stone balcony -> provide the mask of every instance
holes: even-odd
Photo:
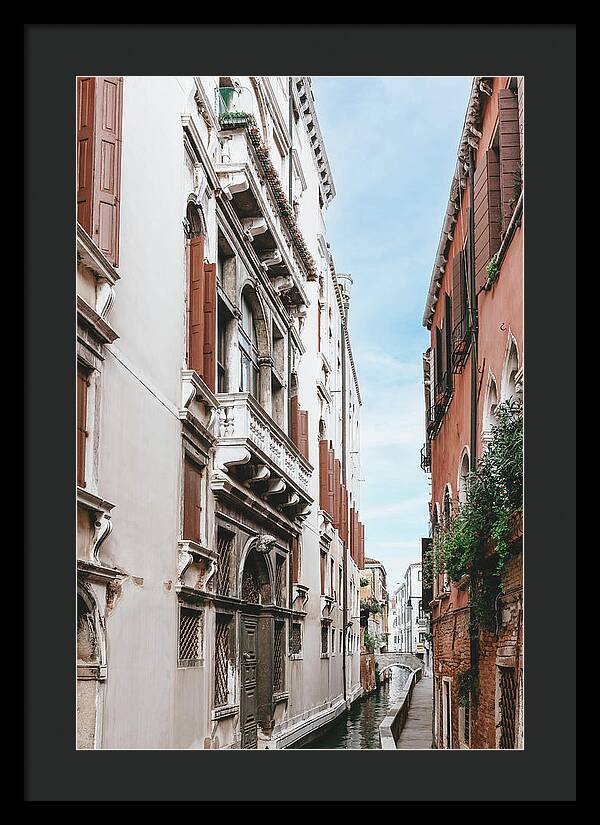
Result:
[[[263,268],[269,276],[276,291],[297,306],[304,307],[309,303],[304,287],[304,276],[291,239],[285,228],[270,188],[263,176],[253,147],[248,140],[245,132],[224,130],[225,142],[220,161],[215,167],[222,191],[231,204]]]
[[[213,481],[213,490],[218,489],[227,476],[291,520],[304,519],[308,514],[312,500],[309,490],[309,482],[313,467],[301,454],[293,442],[278,426],[249,393],[222,393],[217,395],[220,404]]]

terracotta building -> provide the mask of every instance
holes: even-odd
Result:
[[[476,77],[473,81],[452,184],[422,321],[431,333],[431,344],[424,356],[426,440],[422,453],[422,468],[431,473],[430,538],[424,542],[426,552],[468,500],[470,476],[493,438],[497,406],[509,399],[521,405],[523,381],[523,204],[524,194],[523,155],[524,83],[521,77]],[[433,645],[434,703],[434,745],[439,748],[521,748],[523,743],[523,641],[522,529],[517,521],[510,537],[510,550],[501,578],[491,629],[474,622],[472,576],[462,575],[457,582],[443,569],[437,569],[423,586],[424,600],[430,604]],[[492,565],[495,551],[493,543],[485,549]]]
[[[281,748],[291,746],[341,713],[360,695],[359,595],[365,532],[359,518],[359,419],[361,400],[348,329],[351,276],[336,272],[323,218],[335,190],[309,77],[192,77],[81,77],[77,79],[77,691],[78,748]]]

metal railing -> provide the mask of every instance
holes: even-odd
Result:
[[[466,361],[471,342],[471,329],[468,316],[466,313],[454,327],[452,334],[452,371],[455,373],[460,373]]]

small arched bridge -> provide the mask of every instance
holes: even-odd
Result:
[[[393,665],[399,665],[413,669],[423,668],[423,661],[415,655],[408,653],[398,653],[392,652],[390,653],[381,653],[375,654],[375,660],[379,667],[379,670],[382,671]]]

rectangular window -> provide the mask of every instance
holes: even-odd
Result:
[[[336,598],[335,585],[335,573],[334,575],[335,567],[334,559],[330,559],[330,594],[332,598]]]
[[[334,628],[331,628],[331,654],[335,656],[336,650],[336,633]]]
[[[298,622],[293,622],[291,628],[290,651],[291,655],[298,656],[302,654],[302,625]]]
[[[86,467],[87,423],[88,389],[89,385],[89,371],[78,362],[77,369],[77,485],[80,487],[86,487]]]
[[[201,542],[201,484],[202,472],[199,466],[186,455],[184,463],[184,505],[183,528],[183,540]]]
[[[230,656],[230,635],[231,617],[221,614],[217,614],[216,619],[215,642],[215,663],[214,704],[217,707],[227,704],[229,694],[228,683],[228,671]]]
[[[274,636],[273,687],[275,692],[282,692],[285,688],[285,622],[281,621],[275,621],[274,628]]]
[[[442,679],[442,716],[443,726],[442,730],[443,736],[443,749],[452,749],[452,718],[451,695],[451,684],[449,679]]]
[[[234,534],[221,527],[217,527],[217,549],[219,554],[218,563],[216,588],[219,595],[227,596],[231,595],[231,579],[232,559],[234,540]]]
[[[323,551],[321,551],[320,558],[320,576],[321,594],[324,595],[326,591],[326,574],[327,558],[327,554]]]
[[[202,611],[196,609],[180,606],[179,611],[178,665],[178,667],[193,667],[197,666],[201,663],[203,643],[203,623],[204,615]]]
[[[218,308],[217,356],[217,391],[221,393],[227,391],[226,380],[227,335],[227,327],[230,319],[229,314],[225,309],[222,301],[219,301]]]
[[[321,622],[321,655],[328,655],[328,650],[329,628],[327,622]]]
[[[291,544],[292,566],[292,579],[294,583],[300,582],[301,568],[301,564],[300,541],[298,537],[293,537]]]

